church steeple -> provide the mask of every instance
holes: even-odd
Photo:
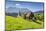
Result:
[[[20,10],[19,9],[18,16],[18,17],[21,16]]]

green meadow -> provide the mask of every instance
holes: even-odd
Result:
[[[6,16],[6,30],[20,30],[31,29],[39,29],[44,28],[43,25],[43,21],[36,20],[36,21],[42,23],[40,24],[36,23],[31,20],[23,19],[23,17],[18,17]]]

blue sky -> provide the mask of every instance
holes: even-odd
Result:
[[[13,7],[24,8],[28,8],[30,10],[35,11],[39,10],[43,10],[43,3],[35,2],[22,2],[18,1],[20,2],[17,1],[17,2],[13,0],[11,1],[12,0],[8,1],[10,0],[6,0],[6,8]]]

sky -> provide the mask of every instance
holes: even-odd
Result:
[[[43,8],[44,4],[43,3],[37,2],[25,2],[21,1],[23,2],[19,1],[11,0],[6,0],[6,8],[13,7],[23,8],[27,8],[32,11],[34,12],[35,11],[39,10],[43,10],[44,6]]]

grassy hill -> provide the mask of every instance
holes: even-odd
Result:
[[[26,20],[22,18],[24,17],[16,17],[18,18],[10,16],[6,16],[6,30],[17,30],[28,29],[32,29],[36,28],[34,29],[43,28],[43,22],[38,20],[36,20],[42,24],[38,24],[34,22],[31,20]]]

